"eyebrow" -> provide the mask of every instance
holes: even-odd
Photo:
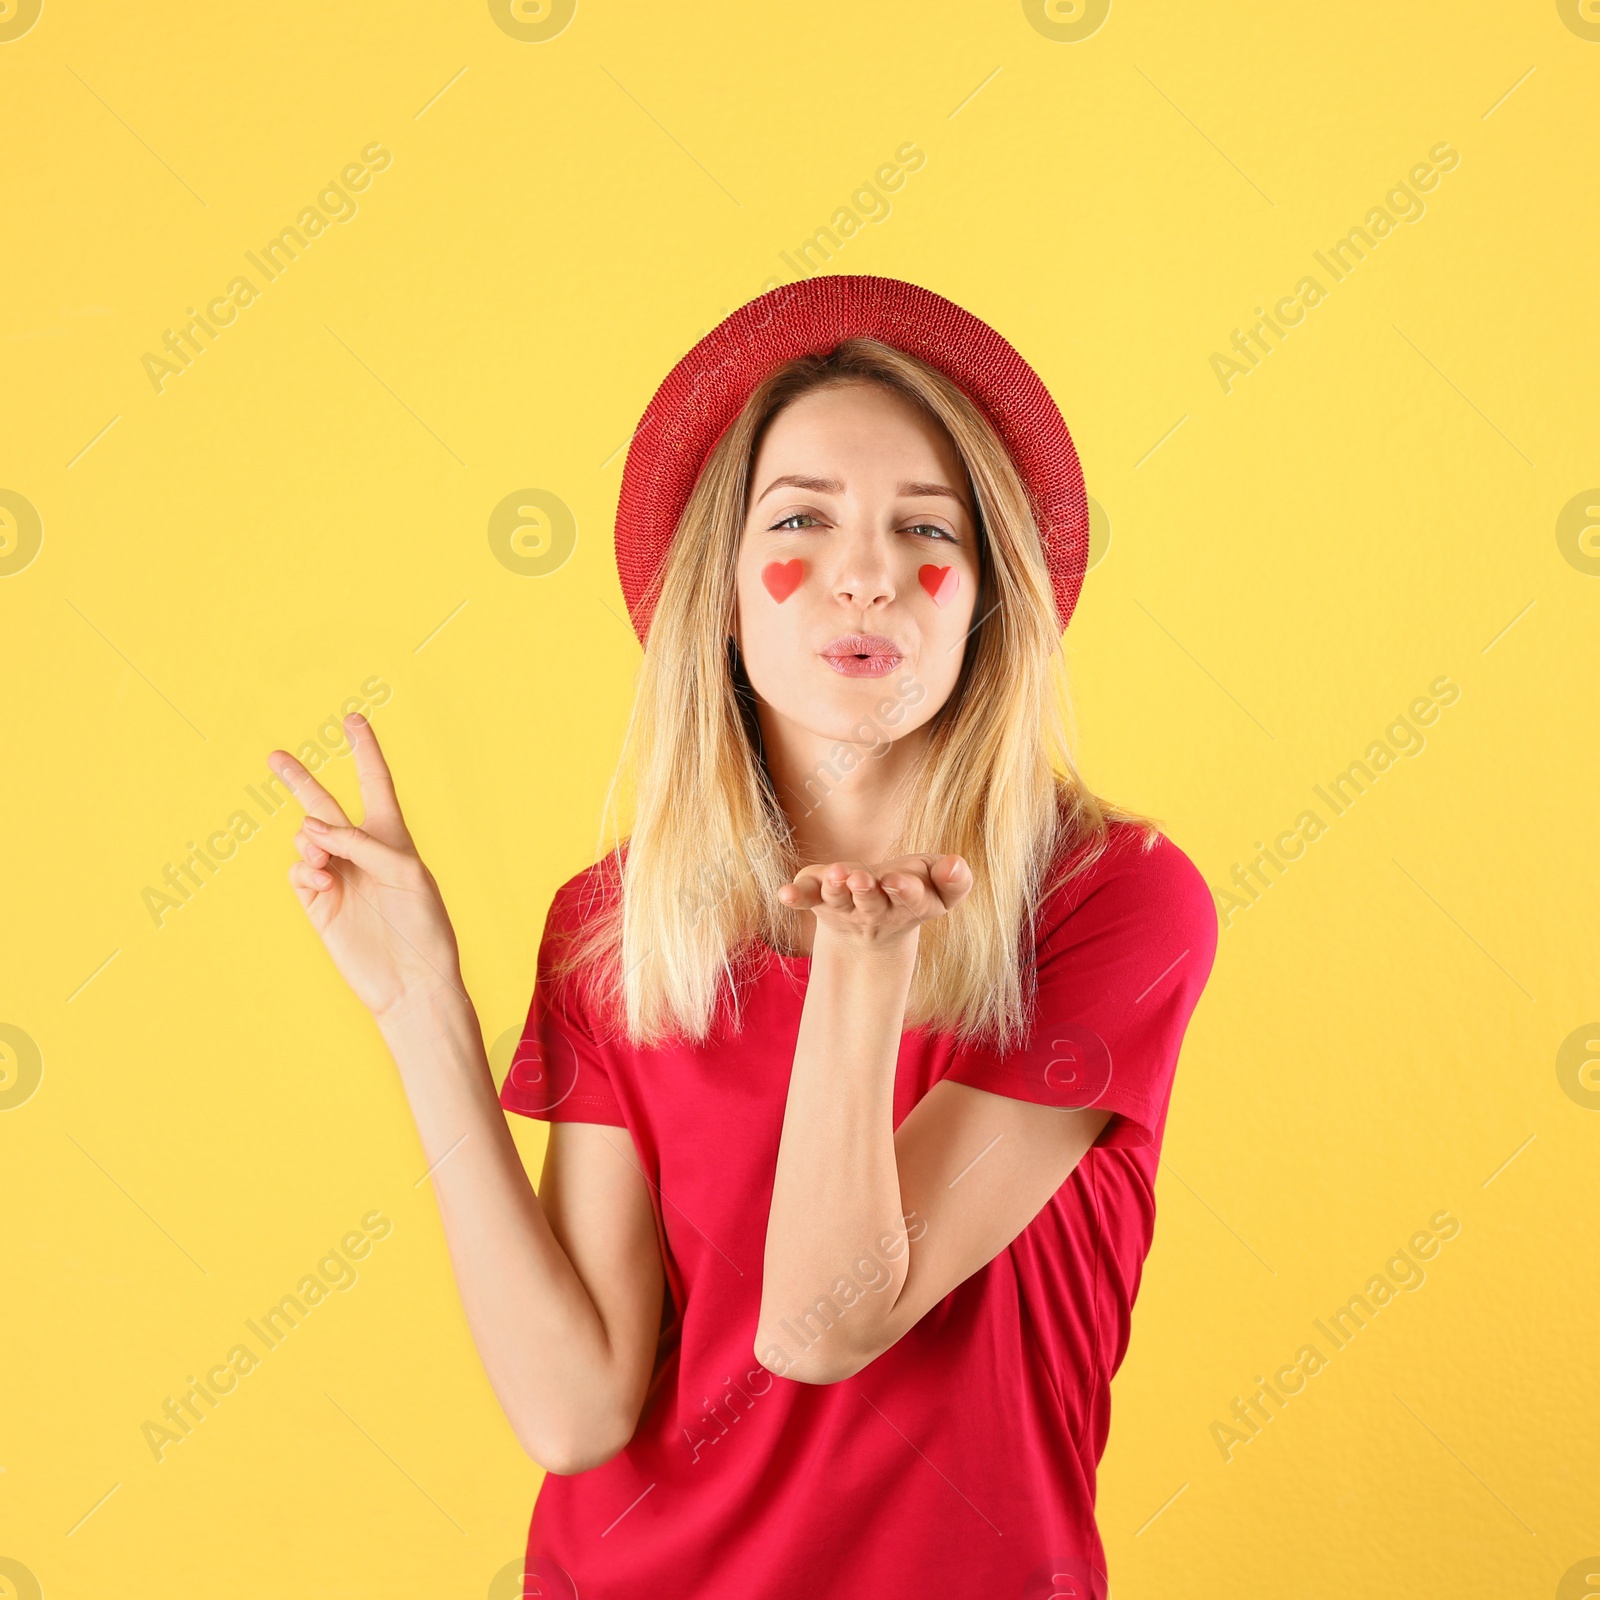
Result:
[[[840,480],[803,475],[785,475],[774,479],[757,499],[756,504],[781,487],[793,487],[821,493],[842,494],[845,486]],[[946,497],[965,507],[967,503],[964,496],[946,485],[930,482],[908,481],[897,485],[897,491],[901,496],[924,497]]]

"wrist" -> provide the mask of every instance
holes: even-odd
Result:
[[[821,966],[831,966],[852,970],[909,974],[914,970],[919,942],[920,924],[898,933],[871,939],[831,932],[819,919],[814,935],[812,955],[812,974]]]
[[[422,1034],[456,1031],[464,1024],[477,1028],[476,1012],[457,971],[452,977],[435,979],[424,986],[406,987],[393,1002],[372,1014],[380,1032],[390,1044]]]

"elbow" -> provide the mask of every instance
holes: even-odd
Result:
[[[820,1386],[831,1385],[852,1377],[865,1366],[866,1362],[842,1362],[836,1359],[821,1356],[811,1357],[803,1357],[787,1375],[795,1381]]]
[[[609,1420],[563,1430],[546,1427],[517,1430],[519,1441],[528,1457],[547,1474],[570,1476],[593,1470],[611,1460],[625,1448],[633,1436],[637,1418]]]
[[[536,1455],[532,1449],[527,1450],[530,1459],[548,1475],[571,1476],[592,1470],[603,1465],[619,1453],[620,1447],[613,1449],[564,1451],[558,1448],[541,1448]]]
[[[830,1342],[825,1338],[812,1344],[798,1354],[792,1354],[777,1340],[759,1340],[755,1350],[759,1364],[777,1376],[812,1385],[831,1385],[852,1377],[865,1368],[880,1352],[830,1346]]]

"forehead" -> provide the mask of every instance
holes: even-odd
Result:
[[[935,465],[965,478],[960,455],[943,424],[906,396],[878,384],[857,382],[809,391],[792,402],[768,423],[755,457],[754,476],[795,466],[820,467],[824,455],[834,464],[862,473],[880,469],[886,474],[908,468]]]

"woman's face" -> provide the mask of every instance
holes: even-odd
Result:
[[[859,382],[804,394],[770,422],[756,456],[736,567],[737,637],[752,687],[773,712],[824,740],[879,744],[921,726],[946,702],[959,675],[967,636],[974,623],[979,571],[975,509],[965,467],[945,430],[907,399],[878,385]]]

